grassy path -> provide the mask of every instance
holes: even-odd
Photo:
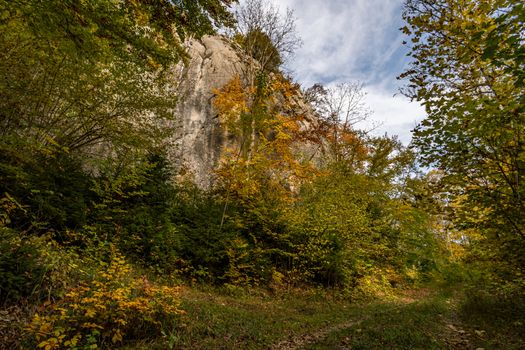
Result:
[[[313,342],[304,345],[298,348],[311,350],[330,349],[421,349],[484,350],[493,349],[518,350],[525,349],[525,329],[520,322],[505,322],[495,314],[491,315],[485,313],[482,321],[479,316],[461,314],[457,295],[424,294],[410,301],[402,303],[395,307],[388,305],[368,305],[371,309],[368,317],[347,327],[338,329]]]
[[[496,319],[467,319],[459,313],[458,299],[457,295],[431,292],[427,290],[409,291],[392,301],[377,301],[364,304],[357,304],[319,292],[294,292],[271,295],[258,291],[245,291],[229,292],[186,288],[182,294],[183,308],[187,311],[175,329],[165,330],[165,338],[160,346],[154,343],[138,344],[129,349],[166,349],[167,342],[170,349],[270,349],[274,350],[313,349],[453,349],[480,350],[499,349],[512,350],[525,349],[525,332],[520,334],[524,329],[519,323],[511,324],[498,323]]]
[[[413,293],[408,293],[394,302],[388,303],[372,303],[366,306],[364,312],[358,317],[339,324],[334,325],[321,329],[309,334],[303,334],[290,339],[281,341],[271,346],[270,349],[283,349],[287,350],[323,347],[323,344],[330,346],[336,346],[334,339],[340,341],[336,348],[346,348],[345,344],[348,345],[349,337],[344,335],[355,329],[358,333],[362,333],[362,324],[373,319],[376,319],[388,314],[398,314],[410,304],[420,301],[421,298],[429,296],[427,292],[420,293],[417,294]]]
[[[302,334],[298,336],[293,337],[289,339],[280,341],[272,345],[269,349],[276,350],[282,349],[285,350],[290,350],[301,349],[316,342],[324,340],[329,334],[345,330],[358,325],[367,318],[362,318],[355,320],[349,321],[339,324],[323,329],[321,329],[309,334]]]

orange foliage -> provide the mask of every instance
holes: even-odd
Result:
[[[237,123],[240,115],[249,111],[248,104],[248,100],[252,92],[246,90],[242,85],[241,78],[237,76],[220,89],[214,89],[215,98],[213,103],[218,112],[221,123],[227,127],[229,132],[237,133],[239,128]]]
[[[315,168],[309,160],[303,162],[297,153],[300,144],[305,142],[304,131],[300,123],[304,120],[303,116],[293,113],[294,99],[297,95],[297,87],[279,75],[274,75],[264,89],[264,93],[257,92],[253,87],[243,87],[239,76],[233,79],[221,89],[215,91],[216,97],[214,103],[224,126],[238,137],[238,143],[227,148],[217,173],[220,181],[229,193],[239,198],[252,198],[263,195],[263,192],[272,191],[286,201],[293,197],[293,189],[298,187],[300,183],[311,180],[316,173]]]

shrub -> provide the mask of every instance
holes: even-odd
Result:
[[[41,314],[35,314],[28,328],[29,332],[36,341],[39,348],[49,349],[66,348],[72,349],[81,348],[95,348],[99,346],[103,348],[111,348],[127,339],[150,337],[161,334],[163,326],[175,320],[176,316],[182,313],[179,307],[178,288],[165,286],[155,286],[144,277],[140,278],[133,276],[131,267],[120,254],[115,252],[105,271],[101,269],[95,278],[91,281],[70,289],[60,301],[46,306]]]
[[[35,239],[29,240],[22,239],[16,231],[4,227],[0,229],[0,279],[2,282],[0,285],[0,300],[3,302],[16,300],[22,297],[28,297],[36,287],[40,284],[44,277],[46,270],[46,266],[39,261],[40,254],[39,250],[40,246],[40,241]]]
[[[32,234],[41,234],[68,229],[76,229],[86,223],[89,204],[93,199],[88,190],[91,180],[91,176],[84,172],[80,161],[72,156],[66,151],[53,147],[35,150],[30,146],[22,144],[18,145],[8,145],[0,143],[0,194],[5,194],[0,206],[5,208],[7,199],[19,207],[15,210],[10,210],[9,218],[4,225],[13,228],[21,228],[25,231]]]
[[[37,302],[43,298],[51,298],[62,294],[69,284],[78,277],[78,268],[79,260],[78,255],[71,251],[60,248],[55,241],[46,236],[39,237],[29,236],[24,236],[18,231],[4,227],[0,227],[0,282],[0,302],[10,304],[25,299],[30,299]]]

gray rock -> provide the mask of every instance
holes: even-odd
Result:
[[[213,106],[214,90],[221,88],[236,76],[240,76],[242,80],[248,80],[247,73],[253,70],[254,61],[247,57],[240,49],[223,37],[219,36],[205,36],[199,40],[192,39],[187,44],[189,54],[191,58],[187,65],[179,67],[177,75],[180,81],[175,119],[177,124],[175,134],[170,142],[172,146],[168,155],[171,162],[175,167],[180,177],[192,180],[199,188],[208,189],[212,186],[214,179],[214,170],[219,162],[224,145],[233,143],[233,136],[228,134],[221,126],[218,115]],[[283,111],[283,114],[296,113],[306,116],[301,128],[310,128],[316,120],[310,106],[299,95],[294,97],[293,110]],[[308,149],[309,156],[319,148],[302,145],[302,154]]]
[[[213,107],[214,90],[219,89],[236,76],[242,76],[243,72],[242,54],[237,50],[224,38],[217,36],[205,36],[200,40],[192,39],[186,44],[191,58],[189,64],[182,68],[176,113],[177,126],[172,149],[169,155],[171,161],[179,171],[189,175],[200,188],[209,188],[213,181],[213,169],[217,165],[226,136],[220,125],[217,113]]]

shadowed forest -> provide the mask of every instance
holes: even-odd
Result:
[[[335,85],[302,87],[284,67],[301,43],[292,9],[284,12],[261,0],[97,0],[0,0],[0,349],[525,349],[525,4],[519,0],[405,0],[402,15],[411,64],[400,76],[402,94],[425,107],[426,117],[413,131],[412,143],[404,146],[395,135],[378,136],[355,125],[372,118],[361,83],[352,81]],[[204,187],[171,153],[179,122],[180,87],[186,77],[177,74],[191,63],[187,43],[207,35],[220,36],[242,59],[242,72],[212,92],[211,107],[222,137],[220,156]]]

